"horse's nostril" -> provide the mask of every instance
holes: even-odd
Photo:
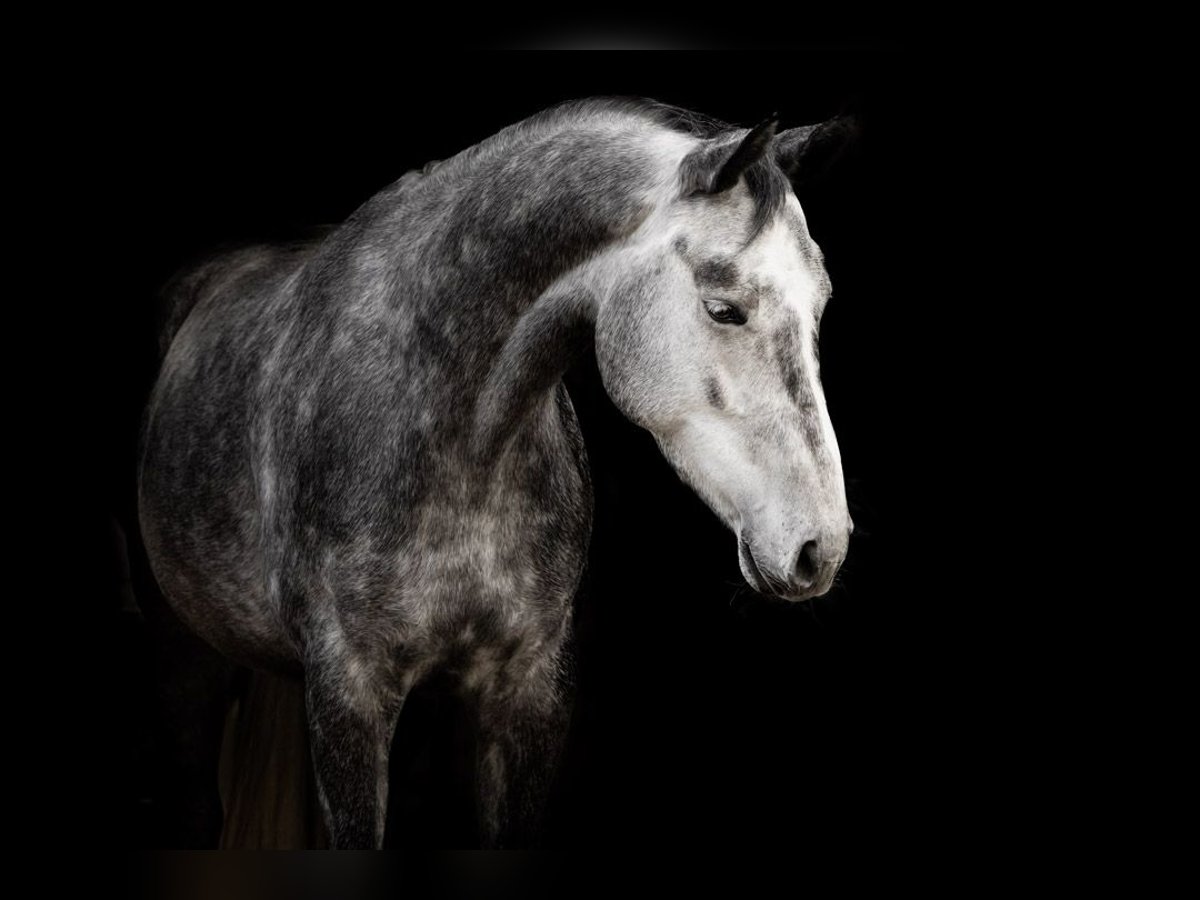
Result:
[[[795,577],[799,587],[808,587],[814,582],[817,574],[818,567],[816,555],[817,551],[817,541],[809,540],[802,547],[798,556],[795,569]]]

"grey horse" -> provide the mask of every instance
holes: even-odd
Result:
[[[819,381],[816,332],[831,284],[792,187],[847,135],[843,120],[777,132],[774,118],[752,129],[735,128],[649,100],[595,99],[561,105],[507,128],[448,160],[400,177],[319,240],[229,250],[178,275],[166,289],[161,368],[145,413],[140,444],[138,510],[150,567],[174,615],[221,656],[193,680],[219,693],[234,665],[264,668],[301,676],[320,803],[333,847],[379,847],[384,833],[389,745],[407,692],[424,678],[450,676],[477,719],[481,827],[487,846],[510,846],[533,840],[566,725],[565,666],[572,607],[588,548],[592,506],[585,449],[562,375],[581,348],[593,345],[605,390],[623,414],[650,432],[679,474],[735,533],[743,576],[759,592],[798,601],[825,593],[844,558],[851,530],[839,453]]]

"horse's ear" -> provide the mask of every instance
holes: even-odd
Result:
[[[854,141],[860,130],[859,122],[854,116],[842,116],[818,124],[789,129],[779,134],[775,142],[776,160],[797,190],[823,177]]]
[[[740,141],[722,140],[718,138],[686,157],[681,167],[682,188],[685,196],[697,194],[717,194],[728,190],[736,184],[743,172],[765,155],[774,138],[777,125],[777,116],[773,115],[748,131]]]

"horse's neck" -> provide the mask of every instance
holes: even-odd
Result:
[[[537,301],[520,314],[491,363],[481,389],[475,397],[471,421],[471,449],[478,458],[484,460],[498,456],[505,445],[545,399],[593,335],[595,316],[594,285],[581,273],[580,277],[568,276],[540,295]]]
[[[378,301],[415,319],[419,330],[439,339],[415,347],[424,372],[436,371],[439,383],[455,396],[456,415],[472,408],[471,444],[478,453],[495,452],[554,386],[591,330],[593,304],[585,280],[574,276],[585,261],[635,229],[652,207],[664,176],[666,153],[645,135],[645,123],[619,128],[587,124],[500,139],[441,164],[433,175],[404,185],[403,195],[377,222],[371,244],[391,248],[395,294],[379,295]]]
[[[483,335],[523,312],[556,280],[594,253],[596,249],[635,228],[649,210],[657,161],[644,133],[639,135],[632,123],[621,129],[586,123],[504,139],[504,134],[483,145],[485,149],[468,151],[443,164],[413,190],[406,202],[406,226],[419,228],[419,248],[410,261],[422,264],[424,275],[433,277],[435,290],[423,291],[417,301],[433,304],[440,313],[469,313]]]

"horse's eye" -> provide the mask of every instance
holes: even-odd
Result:
[[[747,320],[745,314],[739,309],[731,304],[715,301],[705,303],[706,310],[711,318],[718,323],[738,325],[744,324]]]

